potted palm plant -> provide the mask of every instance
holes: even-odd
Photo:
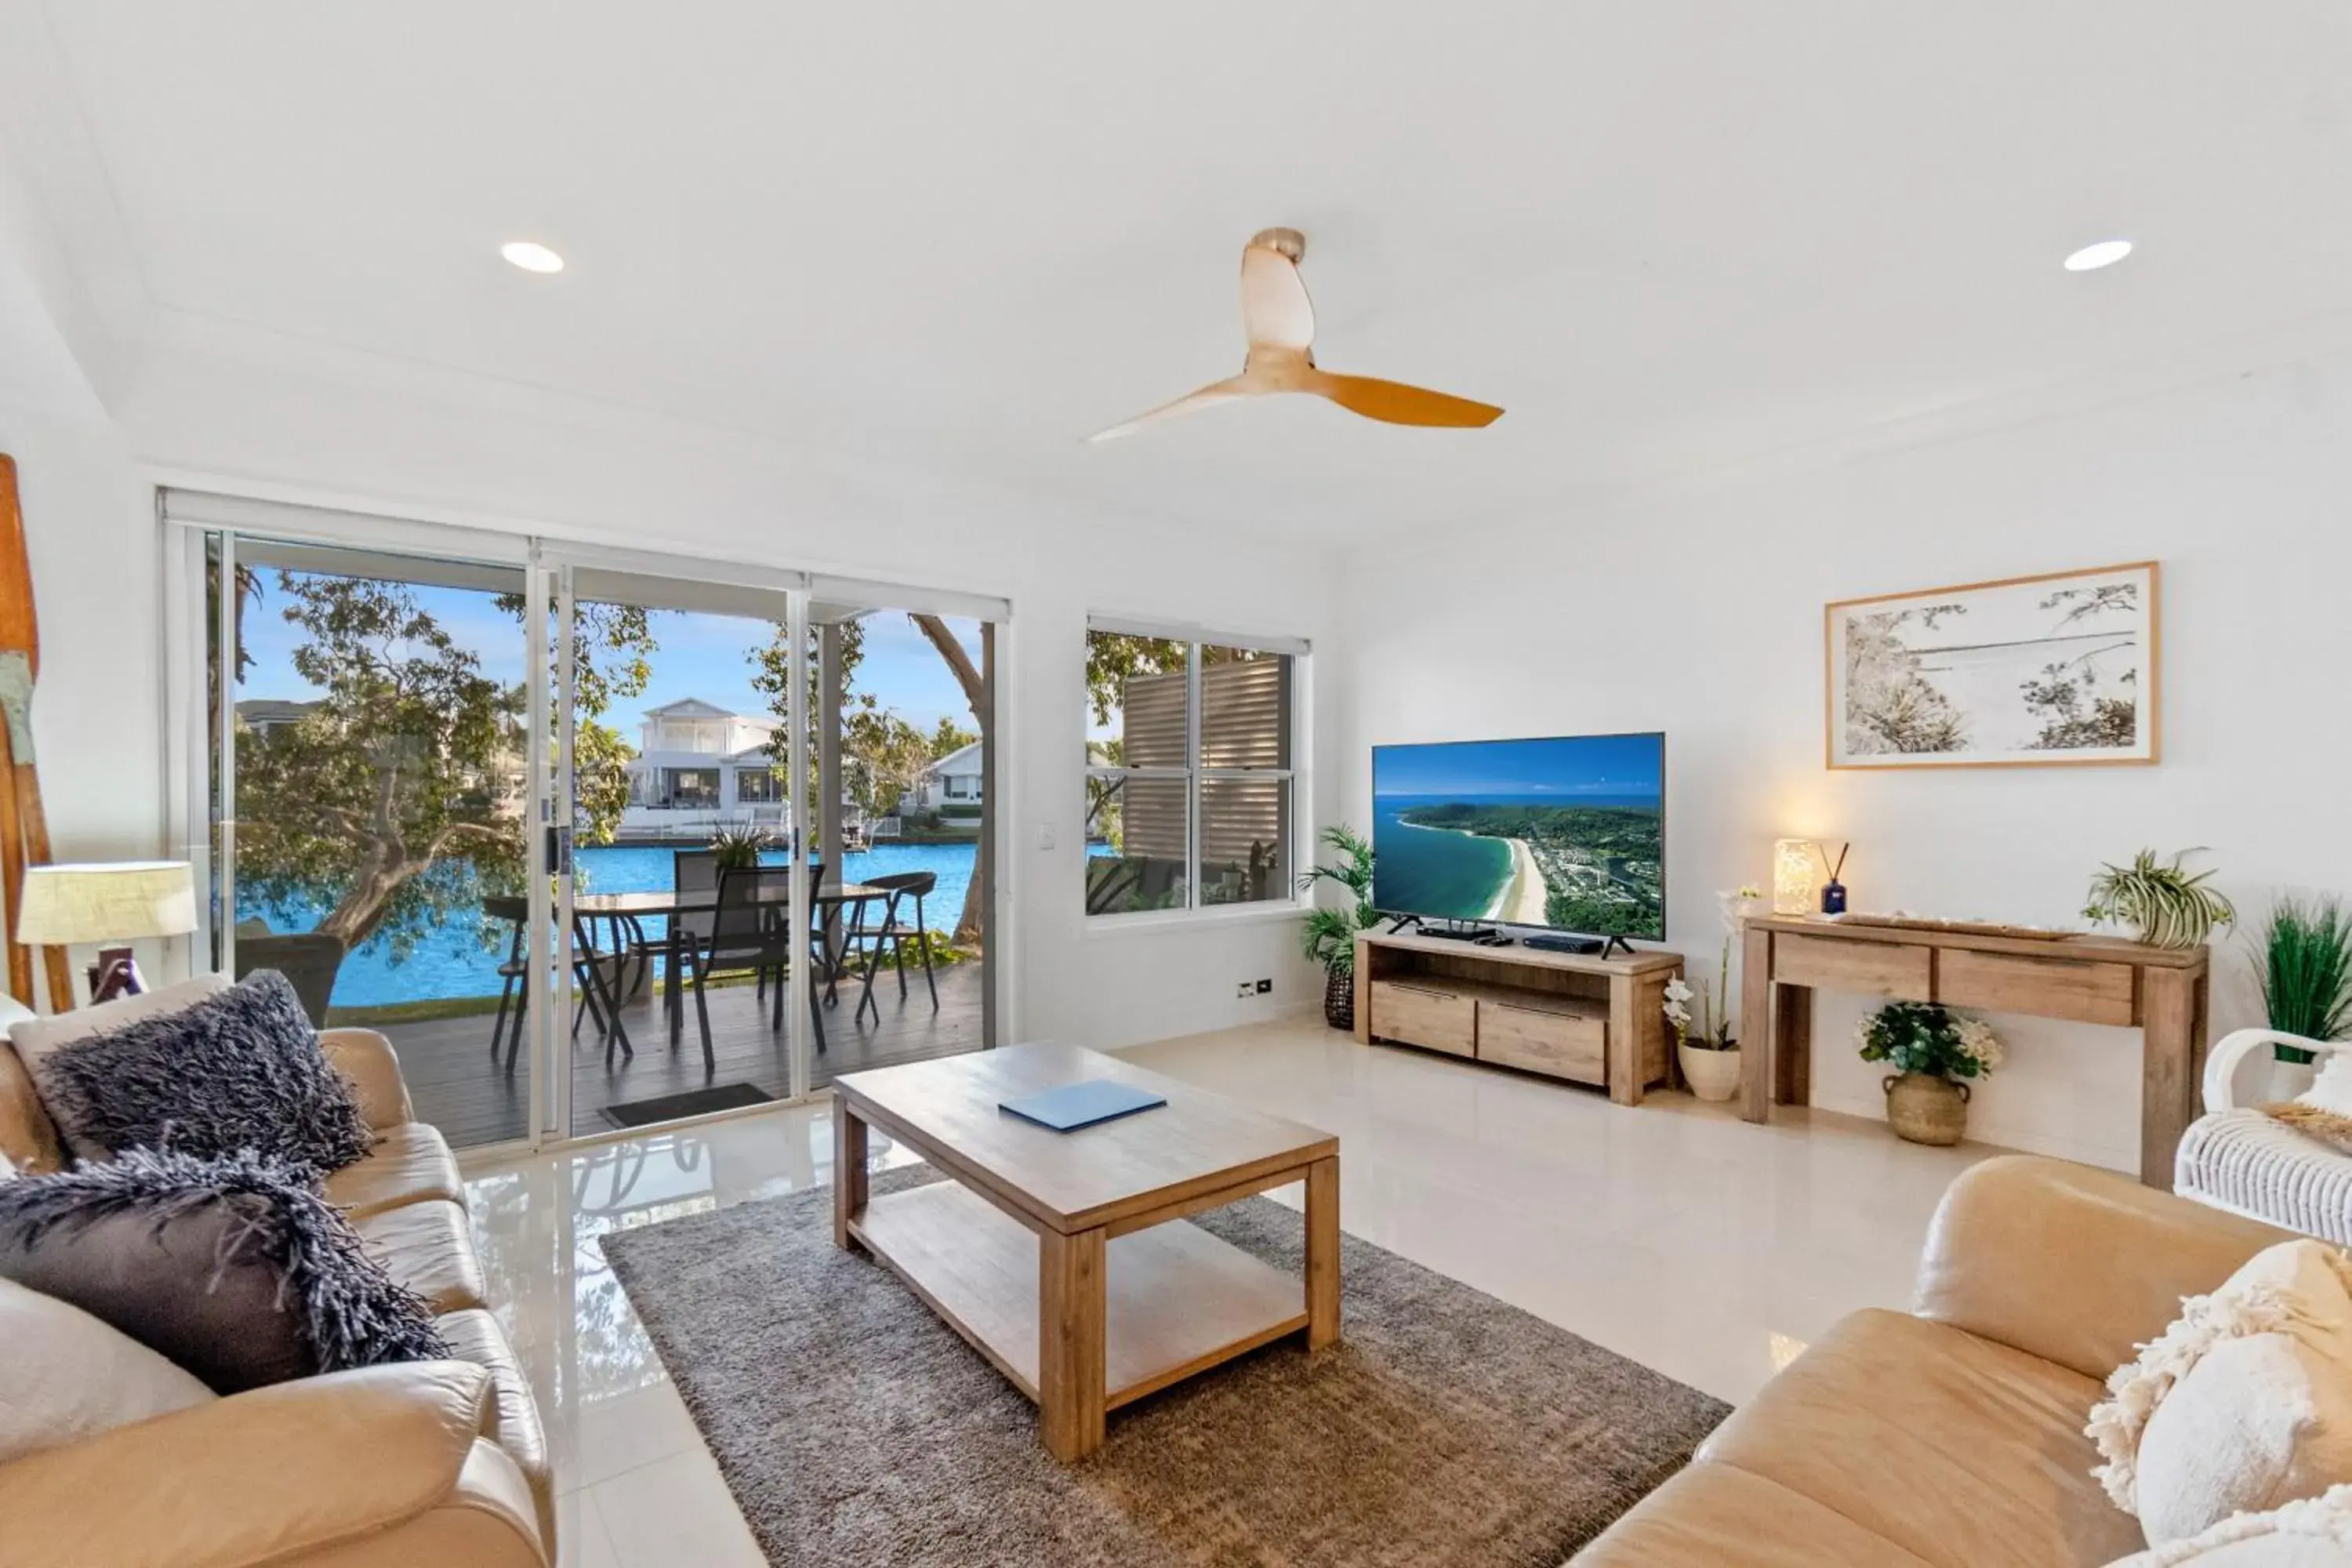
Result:
[[[1327,978],[1324,1009],[1327,1023],[1335,1029],[1352,1031],[1354,1025],[1354,966],[1356,933],[1376,924],[1380,917],[1372,902],[1374,856],[1370,841],[1343,823],[1325,829],[1320,840],[1340,856],[1336,864],[1315,866],[1298,878],[1299,891],[1312,895],[1327,883],[1345,894],[1344,906],[1319,905],[1308,912],[1302,930],[1303,955],[1323,967]]]
[[[2306,900],[2289,895],[2277,899],[2257,938],[2257,980],[2266,1012],[2275,1065],[2269,1098],[2288,1100],[2307,1086],[2317,1045],[2352,1036],[2352,919],[2340,900],[2331,896]]]

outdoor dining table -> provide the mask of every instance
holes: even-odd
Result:
[[[681,971],[682,943],[678,915],[714,910],[719,898],[716,889],[672,889],[573,895],[572,912],[590,950],[586,972],[600,998],[608,1029],[618,1037],[624,1051],[633,1057],[621,1024],[619,971],[607,980],[596,957],[647,948],[640,921],[646,917],[667,920],[666,961],[669,984],[665,1002],[673,1046],[681,1038],[684,1016],[682,992],[676,981]],[[888,899],[889,889],[857,882],[827,882],[816,886],[812,901],[825,934],[824,962],[830,976],[841,973],[855,922],[835,951],[831,934],[836,923],[828,912]],[[599,951],[593,939],[593,921],[605,921],[612,940],[609,949]],[[789,886],[778,893],[755,899],[756,903],[789,909]]]

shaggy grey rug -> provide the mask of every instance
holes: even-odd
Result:
[[[828,1188],[607,1235],[604,1251],[709,1444],[752,1529],[774,1564],[1044,1568],[1256,1563],[1553,1568],[1684,1464],[1728,1408],[1706,1395],[1353,1237],[1343,1238],[1343,1343],[1311,1361],[1296,1336],[1111,1414],[1105,1448],[1074,1468],[1056,1465],[1038,1444],[1034,1407],[878,1263],[833,1247]],[[1300,1267],[1304,1223],[1297,1212],[1258,1197],[1191,1222],[1281,1268]],[[920,1167],[876,1177],[877,1192],[936,1178]]]

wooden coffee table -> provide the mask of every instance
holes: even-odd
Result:
[[[1313,1351],[1339,1339],[1340,1288],[1338,1139],[1089,1050],[1052,1044],[1032,1044],[846,1075],[834,1081],[836,1245],[864,1247],[1040,1406],[1041,1440],[1057,1460],[1075,1461],[1101,1447],[1107,1412],[1301,1329]],[[1306,1183],[1306,1263],[1302,1282],[1196,1226],[1171,1222],[1300,1179]],[[1064,1134],[1000,1110],[1003,1099],[1087,1079],[1114,1079],[1166,1096],[1167,1106]],[[884,1129],[951,1179],[879,1196],[868,1194],[867,1128]]]

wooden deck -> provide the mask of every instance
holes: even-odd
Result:
[[[572,1042],[572,1133],[583,1137],[614,1130],[600,1111],[607,1106],[732,1083],[749,1083],[780,1099],[786,1093],[789,1031],[770,1031],[768,1005],[746,984],[714,986],[708,994],[716,1073],[706,1075],[690,996],[684,1028],[673,1051],[659,1008],[647,999],[624,1009],[623,1021],[636,1053],[633,1061],[616,1052],[610,1072],[593,1021],[584,1021]],[[488,1044],[494,1014],[383,1026],[399,1056],[419,1119],[433,1124],[460,1149],[527,1137],[528,1088],[523,1063],[509,1077],[492,1058]],[[982,963],[969,963],[938,970],[939,1008],[934,1012],[919,970],[910,974],[905,1001],[888,973],[876,977],[875,994],[882,1012],[878,1026],[869,1011],[853,1026],[856,989],[845,982],[838,1005],[824,1010],[826,1050],[814,1058],[814,1081],[822,1086],[833,1074],[979,1049],[982,1043]]]

